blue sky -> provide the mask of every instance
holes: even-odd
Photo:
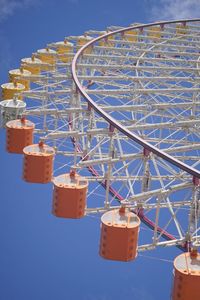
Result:
[[[105,261],[98,256],[98,248],[100,228],[98,218],[87,217],[81,220],[64,220],[55,218],[51,214],[51,185],[43,185],[27,184],[21,180],[22,166],[22,157],[17,155],[10,155],[5,152],[5,131],[0,129],[0,156],[1,166],[0,170],[1,188],[0,231],[1,242],[0,259],[0,300],[69,300],[114,300],[130,299],[141,300],[168,300],[172,282],[172,259],[181,252],[174,248],[153,251],[140,256],[136,261],[129,263],[124,263]],[[0,0],[0,79],[1,83],[7,82],[8,70],[19,67],[21,58],[31,56],[32,52],[44,47],[49,42],[62,40],[69,35],[80,35],[88,29],[99,29],[104,30],[107,26],[114,25],[127,26],[131,23],[136,22],[146,23],[152,21],[169,19],[198,17],[199,0],[174,1],[168,0],[157,1],[153,0],[125,0],[121,1],[111,0],[104,0],[98,1],[84,0],[23,0],[19,1],[13,0]],[[152,258],[145,258],[146,254]]]

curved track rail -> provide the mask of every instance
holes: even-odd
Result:
[[[153,23],[145,25],[133,26],[121,29],[107,33],[96,38],[89,42],[80,49],[76,54],[72,62],[72,69],[71,67],[72,77],[74,82],[77,90],[84,98],[88,103],[89,109],[93,109],[105,120],[110,124],[110,128],[114,131],[114,127],[127,137],[134,141],[144,148],[144,151],[151,152],[168,162],[182,170],[193,176],[193,182],[199,182],[198,178],[200,178],[200,171],[185,163],[146,141],[136,134],[132,132],[121,123],[117,120],[111,116],[94,101],[88,94],[85,90],[78,78],[77,72],[79,59],[80,59],[86,49],[93,46],[97,42],[108,39],[110,35],[111,36],[118,34],[123,34],[129,31],[134,30],[142,30],[149,27],[154,26],[159,26],[162,28],[166,25],[171,24],[193,22],[200,21],[200,19],[195,19],[191,20],[190,19],[186,20],[182,20],[166,22],[161,22]],[[173,241],[175,237],[162,228],[158,226],[147,217],[144,215],[142,210],[137,211],[139,216],[143,223],[154,230],[156,229],[157,233],[162,235],[164,239]],[[110,193],[114,195],[117,200],[122,201],[123,199],[120,194],[116,192],[110,186]],[[177,245],[180,249],[188,251],[189,243],[181,244]],[[95,175],[92,168],[90,170],[93,175]]]
[[[72,73],[72,77],[76,86],[76,87],[79,92],[85,99],[92,108],[112,126],[117,129],[126,136],[142,146],[149,151],[152,152],[158,156],[176,166],[182,170],[195,177],[200,178],[200,171],[184,163],[147,142],[126,128],[115,119],[111,117],[108,113],[99,107],[95,102],[85,91],[79,80],[76,72],[78,61],[81,56],[86,49],[91,46],[96,42],[109,37],[110,36],[119,33],[124,33],[131,30],[147,28],[154,25],[163,26],[169,24],[184,22],[183,23],[200,21],[200,19],[188,19],[186,20],[182,20],[166,22],[158,22],[140,26],[133,26],[125,28],[108,33],[96,38],[89,42],[80,49],[76,54],[72,62],[72,67],[71,69]]]
[[[41,73],[27,77],[31,82],[31,89],[22,91],[20,95],[26,102],[19,101],[11,104],[22,103],[27,108],[22,110],[24,115],[30,117],[35,125],[35,136],[38,141],[43,141],[54,147],[56,154],[54,169],[54,177],[75,167],[90,183],[90,187],[85,215],[102,213],[125,205],[136,213],[145,225],[139,241],[138,251],[154,249],[158,246],[176,246],[186,251],[193,242],[200,245],[200,127],[199,48],[200,19],[153,23],[122,28],[111,26],[109,34],[101,31],[90,30],[82,36],[69,36],[65,41],[49,44],[47,49],[41,49],[34,54],[36,58],[42,58],[41,53],[45,52],[47,61],[29,60],[34,67],[40,66]],[[3,114],[4,121],[15,116]]]

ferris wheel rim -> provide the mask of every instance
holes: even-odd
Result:
[[[111,125],[113,129],[115,128],[140,145],[145,149],[155,154],[159,157],[169,162],[175,166],[191,175],[195,178],[200,178],[200,171],[184,163],[165,152],[154,146],[129,130],[122,124],[112,117],[101,108],[95,102],[87,93],[84,88],[81,84],[78,78],[76,70],[77,70],[78,59],[80,58],[83,53],[85,49],[92,46],[97,41],[105,39],[114,34],[121,33],[131,30],[142,29],[153,26],[163,26],[167,24],[172,24],[181,23],[185,24],[188,22],[196,22],[200,21],[200,17],[195,19],[184,19],[168,21],[157,22],[133,26],[131,26],[106,33],[98,37],[91,40],[78,50],[74,57],[72,61],[71,70],[72,77],[74,84],[75,82],[76,89],[85,99],[88,103],[89,108],[92,108]]]
[[[190,140],[180,143],[181,147],[176,147],[178,134],[171,138],[175,121],[184,130],[183,124],[188,124],[174,106],[178,103],[175,98],[170,100],[168,104],[156,98],[154,104],[148,104],[144,96],[143,108],[136,93],[154,93],[159,90],[158,95],[167,94],[171,84],[166,83],[163,90],[162,81],[168,79],[176,82],[172,92],[182,93],[181,84],[176,83],[184,79],[192,85],[196,76],[185,75],[180,66],[174,77],[171,72],[183,57],[184,64],[194,47],[198,48],[199,42],[195,45],[200,26],[200,19],[180,20],[168,22],[160,22],[118,29],[119,27],[107,27],[111,32],[95,37],[103,32],[93,30],[86,32],[82,38],[86,40],[91,33],[90,41],[82,47],[79,43],[79,36],[68,36],[74,43],[75,50],[80,49],[77,53],[71,67],[71,57],[73,53],[69,52],[70,61],[63,61],[59,52],[55,60],[55,69],[48,68],[41,69],[41,74],[32,78],[39,85],[30,90],[23,91],[23,96],[32,99],[36,104],[31,103],[27,108],[25,115],[35,117],[37,127],[34,131],[40,136],[40,141],[49,141],[58,155],[62,154],[70,157],[71,161],[56,160],[57,168],[53,169],[58,175],[65,166],[78,172],[82,171],[83,175],[94,184],[88,196],[88,205],[85,209],[85,215],[98,214],[125,206],[134,212],[153,234],[153,242],[143,243],[137,248],[142,251],[168,245],[177,247],[184,251],[189,249],[191,241],[195,243],[199,237],[193,219],[189,220],[190,235],[182,225],[180,216],[187,214],[188,210],[198,212],[194,206],[197,196],[197,191],[200,195],[199,181],[195,163],[190,167],[180,161],[182,155],[183,162],[188,158],[178,152],[190,152]],[[144,111],[149,115],[155,109],[155,116],[162,117],[162,113],[156,115],[157,109],[164,107],[172,109],[171,115],[158,122],[153,120],[154,114],[143,123],[138,122]],[[105,200],[102,204],[91,203],[91,196],[98,195],[96,186],[102,186],[105,191]],[[188,70],[197,72],[199,77],[199,54],[196,50],[192,64],[196,63],[195,68],[191,68],[191,59]],[[184,199],[174,201],[172,192],[187,189],[187,193]],[[197,154],[190,159],[199,161],[199,154],[200,144],[193,147]],[[130,121],[123,111],[127,111],[132,104],[133,108]],[[159,217],[161,207],[162,213],[167,211],[167,218],[165,222]],[[154,75],[152,69],[154,67],[163,71],[157,71],[154,77],[149,76],[147,70],[149,65],[150,75]],[[181,109],[187,102],[188,98],[181,95]],[[110,99],[117,97],[118,90],[120,96],[114,107]],[[66,151],[68,138],[73,147],[72,151]],[[175,49],[171,57],[167,48],[171,45],[173,51],[173,41]],[[178,168],[173,169],[175,164],[187,171],[184,175]],[[165,139],[164,130],[167,125],[171,128]],[[162,64],[169,63],[169,71],[162,73],[168,68],[162,68]],[[153,134],[142,134],[146,126]],[[167,139],[167,145],[161,145],[161,150],[156,147]],[[138,35],[136,39],[129,39],[128,34]],[[161,126],[159,135],[154,134],[157,128]],[[153,84],[148,86],[149,78],[153,78]],[[196,124],[197,119],[192,119],[189,124]],[[155,189],[155,183],[159,184],[160,189]],[[191,91],[200,91],[196,86]],[[190,21],[199,22],[191,26]],[[168,162],[172,159],[173,165],[169,166]],[[92,94],[96,93],[98,98],[93,98]],[[164,54],[160,55],[164,45]],[[148,65],[148,59],[154,63]],[[40,63],[45,67],[49,63]],[[187,195],[191,200],[185,201]],[[165,75],[158,77],[159,72]],[[190,85],[186,90],[191,92]],[[147,40],[147,48],[143,46]],[[155,36],[157,30],[161,33]],[[110,72],[106,70],[113,66]],[[133,79],[134,84],[128,84]],[[90,180],[94,175],[96,180]],[[170,156],[171,153],[175,153],[174,157]],[[101,43],[94,43],[101,39]],[[179,49],[183,49],[179,56]],[[175,184],[176,180],[182,184]],[[132,186],[136,187],[136,194]],[[176,26],[167,26],[174,23]],[[90,89],[94,82],[95,87]],[[150,94],[150,99],[155,99]],[[162,168],[166,173],[162,174]],[[170,65],[172,58],[174,62]],[[152,168],[150,173],[150,163]]]

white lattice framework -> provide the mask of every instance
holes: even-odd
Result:
[[[156,248],[158,246],[177,246],[187,250],[189,246],[198,247],[200,242],[200,132],[200,85],[199,61],[200,37],[200,20],[186,20],[186,21],[166,22],[144,25],[133,25],[127,28],[111,27],[105,32],[91,30],[84,34],[91,36],[92,40],[80,49],[77,45],[78,37],[71,36],[66,39],[74,44],[74,52],[66,54],[70,62],[64,63],[59,54],[53,54],[56,58],[56,67],[52,70],[28,77],[32,82],[32,89],[21,93],[27,106],[23,113],[36,124],[35,137],[56,148],[54,176],[68,171],[73,167],[90,181],[87,203],[86,215],[95,214],[99,215],[108,210],[124,205],[132,209],[151,230],[143,230],[143,225],[140,232],[139,251]],[[52,42],[49,47],[56,50],[57,44]]]

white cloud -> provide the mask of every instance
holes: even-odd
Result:
[[[157,1],[153,1],[154,3],[151,8],[151,15],[154,20],[159,20],[182,19],[186,19],[195,18],[199,17],[200,1],[200,0],[160,0],[159,2]]]
[[[0,0],[0,22],[4,21],[5,19],[14,14],[16,10],[21,9],[27,8],[28,7],[34,5],[37,0],[36,1],[32,0]]]

